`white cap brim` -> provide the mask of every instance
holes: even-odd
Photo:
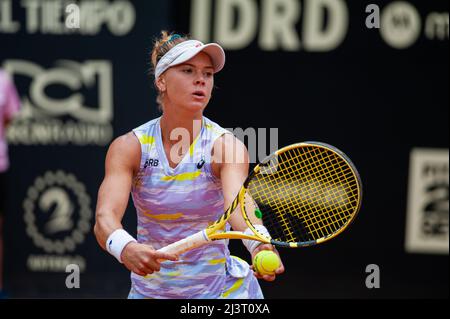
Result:
[[[169,68],[178,65],[182,64],[188,61],[194,57],[201,52],[207,53],[210,58],[213,64],[214,74],[222,70],[225,64],[225,53],[223,49],[219,44],[215,43],[203,44],[202,42],[195,40],[190,40],[181,43],[174,47],[162,57],[157,66],[155,72],[155,77],[157,78]]]
[[[215,43],[211,43],[197,47],[187,50],[171,63],[171,66],[175,66],[183,63],[188,61],[194,57],[201,52],[203,52],[209,55],[213,64],[214,72],[216,73],[223,69],[225,62],[225,55],[224,51],[221,46]]]

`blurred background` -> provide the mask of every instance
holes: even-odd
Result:
[[[6,202],[3,230],[4,248],[3,294],[10,298],[126,298],[130,285],[129,272],[98,245],[92,232],[98,189],[103,177],[106,150],[113,139],[160,115],[157,108],[149,57],[153,39],[163,30],[187,34],[202,41],[220,43],[226,51],[227,62],[224,70],[215,76],[216,88],[205,115],[228,129],[255,130],[261,143],[250,154],[269,153],[274,143],[281,147],[295,142],[313,140],[332,144],[346,153],[357,167],[363,180],[364,194],[362,209],[352,227],[334,240],[318,246],[296,250],[280,250],[287,271],[273,283],[260,282],[266,298],[326,299],[393,298],[448,298],[449,140],[448,130],[449,96],[449,1],[251,0],[178,0],[93,0],[87,1],[43,0],[0,0],[0,67],[10,75],[20,98],[21,109],[5,132],[9,146],[10,165],[7,175],[8,186],[0,195]],[[80,287],[71,289],[66,288],[67,264],[78,264],[80,271]],[[136,216],[131,200],[123,222],[130,234],[136,235]],[[240,241],[230,241],[231,252],[249,261],[249,256]]]

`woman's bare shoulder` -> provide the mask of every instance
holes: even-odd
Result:
[[[214,143],[212,151],[212,169],[214,176],[220,178],[220,174],[221,170],[225,167],[242,167],[243,171],[247,170],[249,161],[247,148],[244,143],[235,136],[231,134],[222,134]]]
[[[131,167],[134,169],[139,168],[140,161],[141,157],[141,146],[139,141],[137,137],[132,131],[128,133],[120,136],[115,139],[114,140],[109,147],[108,152],[106,159],[107,164],[117,164],[126,166]]]

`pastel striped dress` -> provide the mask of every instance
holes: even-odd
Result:
[[[146,243],[158,249],[201,230],[217,219],[225,211],[221,183],[213,174],[211,168],[211,150],[216,139],[224,134],[232,133],[203,116],[201,132],[190,147],[189,151],[175,168],[170,167],[163,147],[159,117],[133,130],[141,144],[142,155],[139,172],[133,180],[132,195],[138,218],[137,239],[139,243]],[[227,241],[221,240],[182,254],[177,262],[167,261],[161,263],[161,270],[145,277],[131,273],[131,287],[129,298],[175,298],[179,299],[198,298],[206,299],[227,298],[252,299],[263,298],[262,291],[247,262],[230,254]]]

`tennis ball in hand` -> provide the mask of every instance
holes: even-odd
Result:
[[[262,275],[271,275],[275,274],[275,270],[280,266],[280,260],[277,254],[272,251],[266,250],[264,250],[256,254],[253,261],[253,265],[255,269],[255,271]]]

